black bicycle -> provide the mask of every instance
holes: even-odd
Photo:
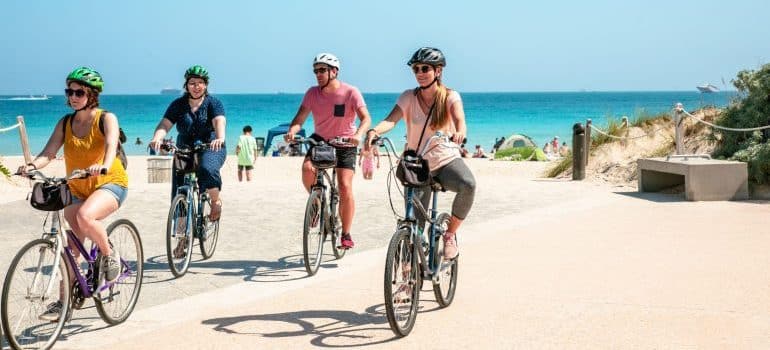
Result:
[[[438,193],[445,190],[435,179],[431,179],[430,188],[432,198],[430,208],[424,208],[415,192],[428,189],[404,185],[403,195],[405,202],[404,216],[399,216],[396,230],[391,239],[387,250],[384,280],[384,294],[386,314],[392,331],[399,337],[408,335],[414,326],[419,304],[419,294],[424,280],[431,281],[435,297],[440,307],[447,307],[453,302],[457,283],[459,257],[446,261],[443,257],[443,237],[451,217],[447,212],[438,213],[437,208]],[[395,181],[395,173],[390,154],[397,155],[392,143],[388,138],[382,137],[373,139],[373,146],[384,148],[391,164],[391,170],[388,176],[388,194],[390,197],[390,184]],[[415,215],[415,210],[419,211],[427,226],[423,230]],[[391,208],[396,212],[391,199]]]
[[[192,257],[193,243],[196,238],[199,242],[200,251],[204,260],[211,258],[216,248],[219,235],[219,221],[210,221],[211,205],[211,199],[206,191],[201,194],[196,175],[200,154],[210,147],[206,144],[196,144],[192,149],[182,148],[167,145],[161,146],[174,152],[176,171],[184,173],[184,180],[182,185],[177,188],[175,196],[172,200],[167,220],[166,247],[167,258],[171,272],[176,278],[181,277],[187,272]]]
[[[339,247],[342,227],[339,212],[339,192],[337,186],[336,167],[336,157],[332,144],[348,145],[348,138],[337,138],[327,141],[317,141],[311,138],[299,138],[294,142],[313,146],[318,150],[324,149],[331,153],[324,160],[310,158],[316,170],[316,181],[311,187],[306,206],[303,230],[303,250],[304,264],[307,272],[311,276],[317,272],[322,260],[323,252],[323,242],[330,241],[335,258],[340,259],[344,257],[346,250]],[[327,170],[331,168],[331,176]]]

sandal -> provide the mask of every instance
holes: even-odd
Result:
[[[209,216],[209,220],[213,222],[215,222],[219,220],[221,216],[222,206],[222,201],[220,198],[217,202],[213,203],[212,203],[210,212]]]

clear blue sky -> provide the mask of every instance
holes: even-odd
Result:
[[[123,1],[55,1],[3,0],[0,13],[0,94],[61,93],[67,72],[85,64],[101,71],[106,81],[106,94],[156,93],[165,86],[181,87],[183,71],[191,64],[204,64],[214,77],[210,88],[217,93],[247,93],[304,92],[314,81],[309,64],[316,53],[327,50],[340,56],[342,63],[341,79],[357,86],[364,92],[396,92],[415,84],[405,64],[412,52],[421,45],[441,47],[448,59],[445,83],[461,91],[693,90],[695,85],[710,82],[722,88],[742,69],[753,69],[770,60],[770,1],[543,1],[518,4],[514,1],[334,1],[256,1],[141,0]]]

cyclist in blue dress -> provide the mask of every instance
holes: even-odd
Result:
[[[226,158],[225,135],[226,120],[224,107],[220,101],[208,93],[209,74],[205,68],[199,65],[194,65],[185,72],[185,94],[170,104],[155,130],[150,146],[158,151],[169,129],[175,124],[178,133],[176,145],[180,148],[191,148],[197,143],[209,143],[211,147],[201,155],[200,164],[196,173],[201,191],[207,191],[212,201],[210,220],[215,221],[221,217],[221,205],[220,192],[222,184],[220,171]],[[176,189],[184,182],[184,175],[174,172],[172,180],[172,198],[176,193]]]

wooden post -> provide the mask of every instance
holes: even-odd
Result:
[[[583,161],[586,167],[588,164],[589,159],[592,140],[591,135],[591,131],[592,121],[591,119],[587,119],[586,123],[585,132],[585,145],[584,150],[585,154],[583,160]]]
[[[684,109],[682,103],[677,103],[675,107],[674,124],[675,122],[675,154],[679,155],[683,153],[683,141],[682,128],[683,116],[682,116]]]
[[[584,160],[585,152],[584,148],[586,144],[585,140],[586,130],[580,122],[573,125],[572,153],[573,161],[572,167],[573,169],[572,180],[583,180],[585,177],[585,168],[586,164]]]
[[[19,123],[19,127],[20,141],[24,158],[24,164],[29,164],[32,160],[32,156],[30,151],[26,129],[23,116],[19,115],[21,116],[17,116],[17,122]]]
[[[624,136],[625,138],[621,140],[621,144],[624,148],[627,144],[629,133],[629,125],[628,118],[627,116],[623,116],[622,119],[622,125],[625,130]]]

